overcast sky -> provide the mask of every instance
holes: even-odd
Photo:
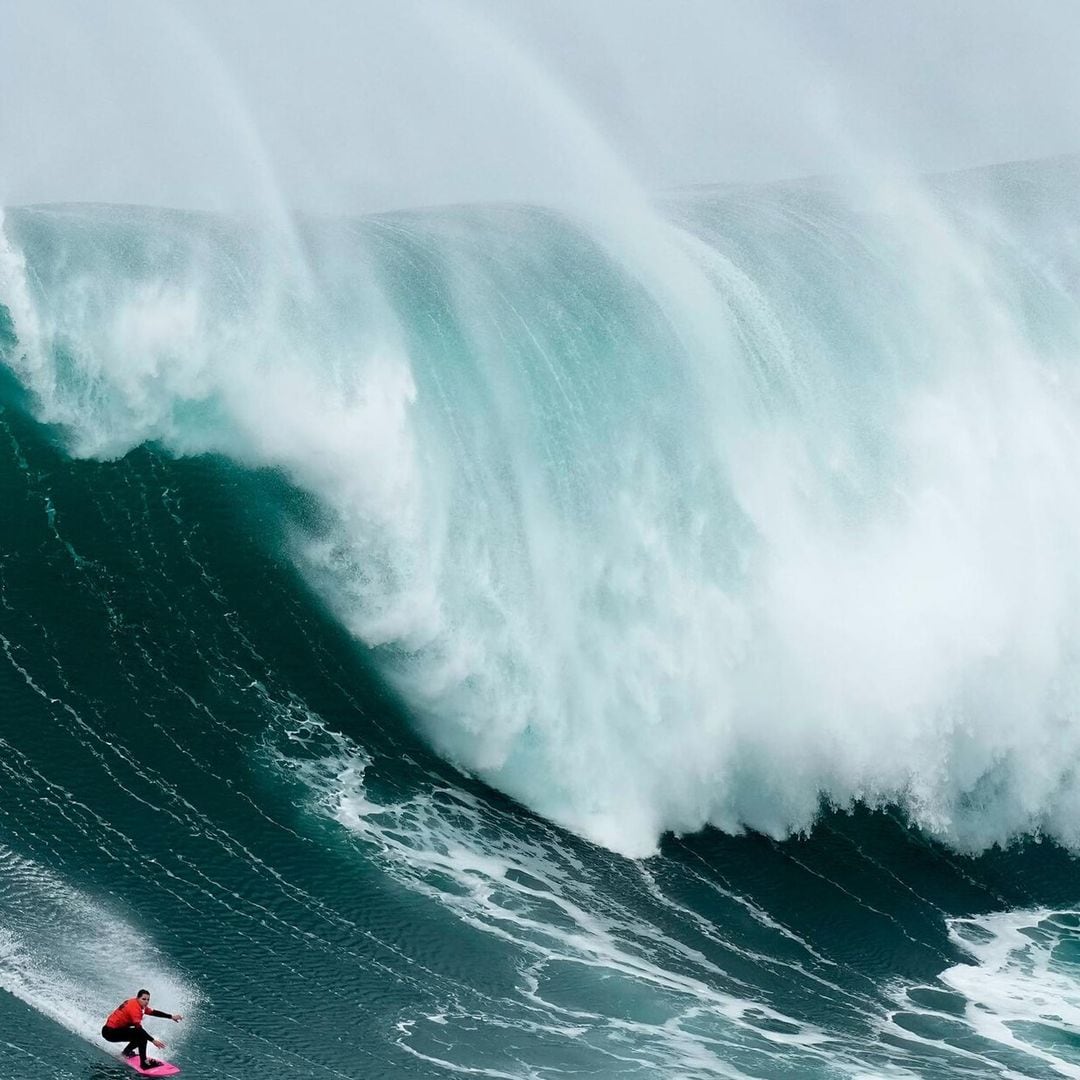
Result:
[[[773,0],[326,0],[177,0],[0,0],[0,200],[8,204],[63,200],[130,202],[236,210],[278,204],[347,212],[461,201],[557,199],[570,187],[600,198],[616,168],[649,189],[715,181],[760,180],[842,170],[865,155],[921,171],[1080,151],[1080,2],[1004,2]]]

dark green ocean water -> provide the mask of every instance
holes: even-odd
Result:
[[[576,247],[575,296],[540,294],[559,236],[540,252],[531,218],[520,227],[534,245],[515,282],[517,302],[484,307],[434,271],[451,260],[414,220],[382,298],[399,312],[410,296],[417,400],[442,402],[417,455],[423,475],[459,475],[495,554],[451,521],[442,537],[453,557],[437,578],[447,627],[463,627],[487,649],[453,695],[432,689],[431,672],[455,653],[436,633],[374,631],[364,614],[417,579],[419,556],[395,563],[393,543],[415,541],[414,520],[387,526],[365,487],[359,527],[318,478],[333,448],[305,459],[275,399],[263,444],[211,437],[233,399],[189,393],[168,421],[135,422],[146,395],[110,375],[100,350],[137,340],[140,362],[163,339],[192,334],[177,316],[80,343],[71,325],[53,335],[50,379],[21,351],[16,300],[6,297],[0,461],[0,1077],[99,1080],[130,1075],[95,1035],[106,1013],[142,985],[185,1022],[149,1021],[189,1078],[598,1077],[1080,1076],[1080,875],[1070,850],[1071,769],[1068,620],[1030,616],[1065,639],[1053,708],[1031,690],[1025,651],[1002,639],[996,655],[1012,676],[1007,725],[970,687],[980,668],[965,667],[965,698],[939,690],[875,726],[873,699],[830,697],[866,754],[858,774],[786,751],[804,740],[763,709],[730,748],[747,791],[709,804],[726,777],[712,774],[682,712],[665,727],[643,705],[634,726],[606,726],[593,686],[569,677],[560,690],[588,692],[570,727],[596,729],[578,745],[541,711],[515,732],[504,784],[522,803],[496,791],[502,766],[469,754],[508,736],[483,729],[488,692],[551,686],[495,635],[530,591],[487,588],[525,547],[538,580],[536,492],[550,469],[566,483],[545,505],[610,547],[605,594],[581,601],[590,632],[568,644],[589,649],[615,625],[647,625],[673,649],[701,647],[700,628],[681,639],[662,614],[676,578],[619,579],[632,560],[590,505],[612,477],[588,460],[633,417],[657,430],[655,459],[639,456],[631,470],[677,537],[724,534],[700,557],[728,582],[759,579],[739,561],[744,541],[783,547],[736,469],[722,478],[692,474],[699,418],[668,421],[695,396],[656,361],[660,348],[693,350],[692,326],[648,315],[630,334],[618,313],[652,288],[646,279],[603,283],[598,249]],[[844,436],[857,463],[832,487],[829,529],[853,530],[911,465],[880,432],[886,403],[920,393],[896,373],[925,363],[886,275],[873,295],[892,309],[860,325],[860,301],[820,283],[845,253],[832,204],[811,198],[815,219],[739,194],[671,211],[772,292],[773,329],[739,305],[735,337],[757,356],[767,347],[809,355],[786,304],[827,334],[847,319],[840,356],[878,356],[837,384],[804,393],[778,360],[754,368],[755,401],[786,404],[753,413],[755,430],[815,424],[856,398]],[[37,310],[108,323],[110,298],[155,267],[174,280],[175,245],[130,242],[141,220],[11,212]],[[549,366],[528,368],[510,397],[536,403],[544,438],[514,442],[506,385],[470,353],[469,318],[520,358],[528,338]],[[1071,300],[1063,290],[1023,294],[1024,332],[1063,373],[1058,394],[1068,400]],[[782,218],[791,244],[831,251],[800,270],[765,241]],[[702,822],[770,824],[756,801],[776,789],[788,803],[778,826],[736,834]],[[307,540],[331,535],[344,520],[354,539],[312,572]],[[647,480],[659,462],[686,473],[686,501],[670,500]],[[620,806],[654,806],[657,853],[631,859],[645,828]],[[290,294],[286,335],[326,334],[323,314],[298,321],[300,290]],[[934,537],[971,506],[935,457],[949,510]],[[1024,281],[1069,270],[1060,245],[1037,268],[1021,259]],[[172,353],[140,374],[157,388],[186,362]],[[1057,177],[1036,208],[1059,216],[1069,184]],[[628,399],[590,423],[589,404],[623,387]],[[932,752],[905,764],[902,790],[889,771],[922,738]],[[1039,366],[1027,357],[994,360],[1001,378]],[[589,375],[604,356],[625,359],[631,374]],[[581,837],[624,826],[627,839],[603,847]],[[785,673],[779,630],[759,643]],[[470,718],[462,735],[431,734],[445,718]],[[694,522],[708,493],[725,524]],[[1065,563],[1049,567],[1050,584],[1072,595]],[[649,695],[629,682],[620,716]],[[668,553],[683,569],[700,565],[674,542]],[[983,609],[976,604],[959,629],[971,637]],[[589,670],[616,670],[598,645]],[[911,737],[900,728],[915,714],[928,732]],[[1033,764],[1023,756],[1024,738],[1046,750]],[[729,657],[722,632],[704,649]],[[982,549],[960,562],[978,577]],[[698,582],[701,609],[718,579]],[[834,657],[838,673],[866,657]],[[389,396],[364,417],[394,412]],[[347,605],[334,590],[358,579]],[[818,711],[784,713],[812,726]],[[708,664],[681,677],[697,687]],[[1046,454],[1072,451],[1064,434]],[[468,621],[470,596],[487,614]],[[1044,433],[1063,419],[1036,415]]]

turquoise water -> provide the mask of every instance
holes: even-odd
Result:
[[[0,247],[0,508],[0,1076],[126,1076],[95,1037],[105,1013],[142,984],[186,1021],[157,1027],[187,1075],[231,1077],[1080,1076],[1077,883],[1077,573],[1077,169],[1067,160],[845,192],[814,185],[688,191],[647,209],[574,218],[531,207],[452,208],[363,219],[301,221],[288,233],[221,218],[118,206],[9,208]]]

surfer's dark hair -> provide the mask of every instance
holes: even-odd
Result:
[[[150,996],[150,991],[146,989],[139,989],[135,997],[140,997],[144,995]]]

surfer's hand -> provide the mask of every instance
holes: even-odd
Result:
[[[165,1049],[166,1045],[164,1041],[157,1039],[152,1039],[154,1046],[158,1049]]]
[[[182,1014],[172,1014],[171,1018],[173,1022],[180,1022],[183,1018]]]

